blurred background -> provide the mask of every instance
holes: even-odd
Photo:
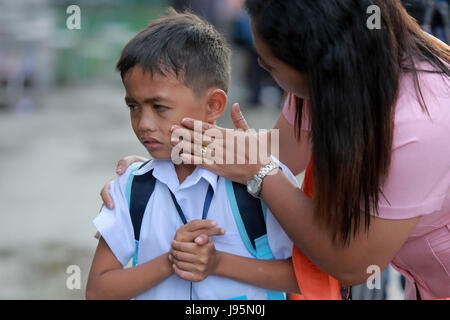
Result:
[[[88,273],[97,242],[92,222],[101,207],[99,192],[106,181],[114,176],[116,161],[129,154],[147,155],[131,131],[128,112],[124,103],[124,92],[119,75],[114,70],[122,48],[134,35],[166,10],[169,5],[179,9],[188,7],[211,22],[224,33],[233,50],[232,63],[233,68],[228,109],[235,102],[239,102],[251,128],[272,128],[281,110],[282,92],[264,70],[257,65],[247,15],[242,9],[243,0],[84,0],[73,1],[57,0],[0,0],[0,259],[0,299],[83,299]],[[390,279],[389,286],[375,297],[357,293],[360,298],[402,299],[401,278],[391,269],[384,273]],[[81,277],[80,289],[66,285],[75,264],[79,268]],[[446,36],[445,29],[433,22],[426,26],[430,32],[436,32],[441,38]],[[80,26],[74,25],[73,10],[68,10],[71,5],[79,6]],[[228,111],[218,124],[224,127],[233,127]],[[414,10],[420,1],[404,1]],[[434,11],[445,12],[443,4]],[[419,11],[417,20],[425,10]],[[301,184],[303,177],[299,175],[298,179]]]

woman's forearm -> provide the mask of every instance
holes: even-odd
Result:
[[[269,290],[292,293],[300,293],[297,283],[291,259],[283,260],[262,260],[244,257],[218,251],[219,261],[217,268],[213,275],[215,275],[231,279]],[[235,267],[239,264],[239,268]]]
[[[110,270],[93,277],[93,279],[89,279],[88,287],[86,291],[86,299],[112,299],[117,300],[122,299],[124,300],[131,299],[146,291],[171,276],[173,272],[168,258],[168,254],[164,254],[146,263],[131,268]]]
[[[344,277],[348,274],[356,275],[361,270],[360,266],[364,264],[366,253],[356,246],[343,247],[333,244],[330,236],[330,232],[313,220],[313,201],[308,197],[283,174],[280,169],[276,174],[265,176],[262,186],[261,196],[284,230],[299,249],[318,267],[329,274],[337,278]],[[360,274],[355,277],[359,278]]]
[[[377,266],[381,271],[390,263],[415,227],[421,216],[402,220],[393,220],[374,217],[370,218],[370,228],[366,229],[365,222],[360,224],[347,245],[332,241],[332,230],[328,227],[317,222],[313,216],[313,201],[307,196],[283,174],[280,169],[276,173],[265,177],[262,184],[261,196],[286,233],[299,249],[320,269],[341,281],[352,285],[366,282],[371,273],[367,270],[371,266]]]

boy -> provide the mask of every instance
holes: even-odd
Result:
[[[117,68],[121,74],[126,93],[125,101],[129,108],[132,126],[136,135],[152,156],[153,161],[129,167],[126,173],[114,180],[111,186],[111,194],[115,204],[114,209],[103,208],[94,223],[101,235],[88,280],[86,295],[87,299],[236,299],[267,299],[270,295],[264,288],[281,291],[298,291],[291,261],[292,243],[267,209],[266,222],[268,243],[275,259],[271,261],[252,259],[242,239],[235,221],[227,192],[226,180],[203,168],[185,164],[174,165],[171,160],[170,128],[186,116],[213,124],[225,112],[230,75],[230,52],[220,34],[212,27],[192,14],[181,14],[171,11],[168,15],[155,21],[133,38],[123,50]],[[173,239],[193,242],[192,231],[202,218],[202,208],[204,218],[216,220],[219,226],[227,230],[226,234],[219,228],[210,229],[213,242],[204,247],[209,251],[203,254],[210,258],[222,252],[227,266],[231,264],[230,278],[241,279],[243,274],[252,275],[239,282],[212,274],[202,281],[193,283],[183,280],[176,275],[168,253]],[[144,205],[144,216],[137,236],[130,213],[129,179],[152,174],[155,180],[154,189],[148,201]],[[138,249],[137,266],[123,269]],[[281,168],[296,182],[289,170],[280,163]],[[254,273],[249,267],[249,261],[254,269]],[[257,267],[265,272],[256,272]]]

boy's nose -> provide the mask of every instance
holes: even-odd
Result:
[[[156,121],[151,110],[148,110],[148,108],[143,108],[141,112],[141,116],[139,120],[139,129],[143,131],[155,131],[156,129]]]

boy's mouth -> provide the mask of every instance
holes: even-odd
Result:
[[[144,146],[150,151],[156,150],[156,149],[160,148],[163,144],[156,139],[152,137],[141,137],[140,139]]]

